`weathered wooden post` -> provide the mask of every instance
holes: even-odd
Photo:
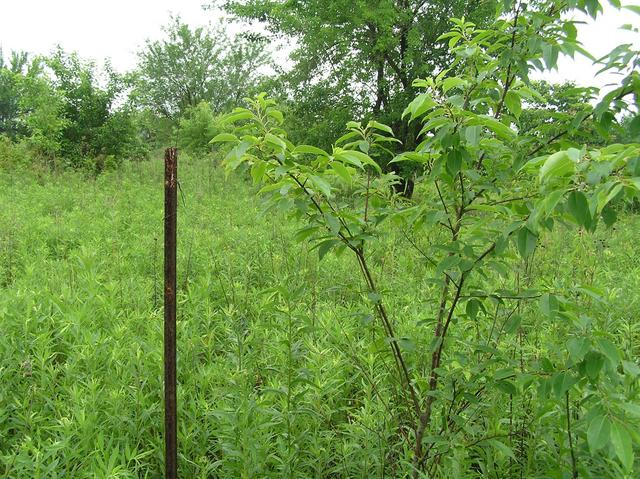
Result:
[[[165,411],[165,479],[177,479],[177,403],[176,354],[176,278],[177,214],[177,148],[168,148],[165,152],[165,204],[164,227],[164,389]]]

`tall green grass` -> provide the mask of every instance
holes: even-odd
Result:
[[[180,478],[404,477],[409,472],[410,454],[399,437],[406,432],[401,419],[387,414],[388,404],[396,401],[387,347],[370,314],[370,304],[351,258],[328,256],[319,264],[316,253],[293,241],[294,228],[276,212],[263,210],[250,183],[237,178],[225,179],[213,162],[185,157],[180,162],[178,344]],[[163,475],[162,338],[162,163],[158,160],[130,164],[92,180],[75,173],[52,175],[0,173],[0,478],[155,478]],[[545,242],[536,271],[522,268],[531,278],[545,277],[559,291],[579,283],[598,284],[611,301],[607,307],[586,298],[583,313],[608,326],[628,358],[640,354],[640,262],[635,245],[640,229],[638,218],[628,214],[614,232],[603,230],[589,236],[565,229]],[[372,255],[400,335],[414,337],[429,321],[436,305],[431,285],[422,279],[425,265],[405,254],[409,246],[390,230]],[[523,311],[523,326],[528,332],[528,360],[542,357],[554,348],[568,326],[543,323],[535,304]],[[544,438],[544,445],[531,440],[529,470],[542,477],[547,463],[556,461],[553,415],[561,412],[550,410],[531,426],[531,435]],[[483,422],[501,421],[507,403],[505,397],[495,397],[484,406]],[[418,343],[408,357],[419,368],[428,345]],[[463,468],[449,477],[495,477]]]

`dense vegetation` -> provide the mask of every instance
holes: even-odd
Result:
[[[603,7],[597,0],[468,2],[385,0],[379,2],[236,0],[223,3],[232,18],[264,23],[266,33],[246,33],[230,40],[220,29],[190,27],[172,18],[162,39],[145,44],[137,71],[120,74],[58,49],[46,59],[15,52],[0,67],[0,201],[7,206],[0,211],[0,360],[0,477],[159,477],[162,473],[161,174],[158,147],[180,145],[181,197],[179,221],[179,436],[181,477],[636,478],[640,472],[640,419],[640,265],[634,247],[640,228],[640,51],[623,44],[598,62],[621,80],[604,90],[531,81],[531,73],[556,67],[560,55],[585,55],[569,13],[576,10],[597,18]],[[269,34],[296,40],[289,71],[269,73]]]

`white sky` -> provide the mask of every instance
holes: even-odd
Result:
[[[630,24],[637,28],[640,28],[640,16],[626,9],[619,10],[606,4],[604,8],[604,14],[599,16],[595,21],[583,14],[572,15],[574,20],[586,22],[578,26],[578,38],[583,44],[584,48],[596,58],[602,57],[621,44],[637,44],[640,40],[640,34],[618,28],[625,24]],[[581,86],[597,86],[602,87],[608,84],[618,82],[617,77],[606,72],[596,77],[596,73],[602,68],[593,65],[591,60],[581,55],[577,54],[575,59],[560,56],[558,63],[558,70],[546,71],[533,77],[543,78],[551,82],[560,82],[566,80],[572,81]],[[638,5],[638,1],[622,1],[623,5]]]
[[[131,69],[136,65],[136,51],[143,46],[146,38],[161,38],[161,26],[167,24],[170,13],[180,15],[183,21],[195,26],[218,22],[217,13],[202,10],[201,6],[206,0],[0,0],[0,43],[6,56],[11,49],[43,54],[49,54],[57,43],[67,51],[77,51],[82,57],[95,59],[100,64],[105,57],[110,57],[115,68],[120,71]],[[579,27],[579,37],[585,45],[596,57],[603,55],[621,43],[633,43],[638,41],[638,35],[619,30],[618,26],[629,22],[640,27],[640,16],[626,10],[620,12],[610,7],[596,20]],[[572,80],[581,85],[593,85],[602,86],[614,79],[610,76],[594,77],[598,68],[591,65],[589,60],[583,58],[573,61],[567,58],[560,58],[558,72],[545,72],[542,76],[552,81]],[[638,4],[638,1],[627,0],[626,4]]]
[[[94,59],[100,63],[107,57],[111,58],[113,66],[120,71],[131,69],[136,65],[136,51],[142,47],[147,38],[162,38],[161,26],[168,24],[170,14],[179,14],[183,21],[192,25],[203,25],[217,22],[214,12],[202,10],[201,6],[206,0],[21,0],[0,0],[0,43],[6,56],[10,50],[22,50],[40,54],[49,54],[57,43],[67,51],[77,51],[81,57]]]

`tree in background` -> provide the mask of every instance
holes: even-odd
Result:
[[[23,126],[23,139],[35,157],[42,159],[49,163],[54,164],[62,149],[62,142],[65,129],[69,126],[69,120],[64,116],[65,104],[62,93],[53,87],[50,80],[44,73],[42,59],[37,59],[30,70],[24,75],[18,77],[19,90],[18,103],[19,108],[18,112],[20,121]]]
[[[392,126],[396,135],[408,149],[415,146],[418,129],[400,119],[404,106],[415,96],[416,90],[412,84],[413,79],[431,75],[444,69],[450,60],[447,45],[437,41],[438,37],[448,30],[450,17],[464,17],[481,26],[489,20],[495,11],[496,1],[430,0],[313,0],[299,1],[255,0],[231,0],[224,2],[224,8],[238,19],[264,23],[272,33],[295,39],[296,48],[291,57],[294,63],[292,70],[284,76],[291,102],[290,110],[295,116],[291,129],[293,139],[327,147],[344,127],[348,111],[360,118],[373,117]]]
[[[620,128],[616,140],[621,143],[640,143],[640,116],[627,114],[622,117],[619,122]]]
[[[138,104],[151,110],[156,114],[176,121],[191,108],[195,107],[202,101],[208,102],[214,112],[221,112],[229,108],[251,92],[260,77],[259,69],[269,61],[262,40],[251,36],[239,36],[230,40],[223,30],[200,27],[192,29],[178,18],[173,18],[165,28],[166,38],[158,41],[148,41],[144,49],[139,53],[138,84],[134,94]]]
[[[188,109],[186,113],[180,119],[178,125],[178,130],[176,136],[176,142],[180,148],[196,154],[202,154],[207,152],[210,148],[209,141],[213,137],[220,131],[217,120],[212,110],[211,106],[208,102],[202,101],[196,106]]]
[[[552,84],[546,81],[531,81],[532,95],[523,106],[520,118],[520,128],[524,131],[536,128],[541,139],[548,140],[560,134],[557,140],[566,147],[579,147],[583,144],[588,144],[594,146],[605,146],[603,135],[608,134],[606,130],[598,129],[598,125],[589,117],[592,110],[591,104],[596,100],[598,89],[591,87],[579,87],[570,81],[560,84]]]
[[[124,98],[129,82],[122,76],[113,71],[109,64],[105,65],[104,72],[100,72],[93,63],[81,60],[75,53],[67,54],[59,48],[47,61],[47,66],[52,70],[52,84],[62,97],[64,106],[62,115],[67,122],[62,132],[61,149],[64,156],[75,164],[81,163],[87,159],[103,157],[114,157],[119,159],[138,156],[145,153],[131,112],[125,103]]]
[[[28,54],[25,52],[18,52],[12,51],[9,61],[6,63],[1,47],[0,50],[0,134],[15,138],[21,131],[19,120],[19,77],[27,73],[28,65]]]
[[[117,74],[107,65],[103,73],[93,63],[84,61],[75,53],[69,54],[59,48],[49,57],[35,57],[30,60],[27,54],[13,52],[9,63],[0,60],[0,134],[8,139],[2,141],[7,152],[11,145],[19,146],[20,158],[30,158],[30,162],[42,162],[56,166],[60,161],[73,167],[92,166],[99,173],[108,161],[114,164],[124,158],[138,158],[146,154],[146,147],[142,142],[134,113],[124,99],[130,84],[126,77]]]
[[[61,148],[62,131],[67,123],[63,116],[63,104],[61,95],[52,85],[44,70],[43,60],[40,56],[29,59],[27,52],[12,52],[10,63],[5,65],[0,51],[0,135],[4,135],[10,142],[4,142],[7,149],[11,142],[22,142],[19,156],[24,158],[27,149],[35,157],[49,161],[55,159]]]
[[[535,129],[541,140],[548,141],[553,140],[564,148],[580,148],[584,145],[602,147],[609,143],[620,143],[624,144],[638,142],[640,134],[640,119],[631,113],[622,112],[617,120],[610,116],[605,116],[603,122],[595,122],[592,117],[593,104],[597,104],[598,89],[593,87],[581,87],[572,82],[553,84],[543,80],[531,81],[529,91],[531,95],[522,105],[518,126],[523,133]]]

